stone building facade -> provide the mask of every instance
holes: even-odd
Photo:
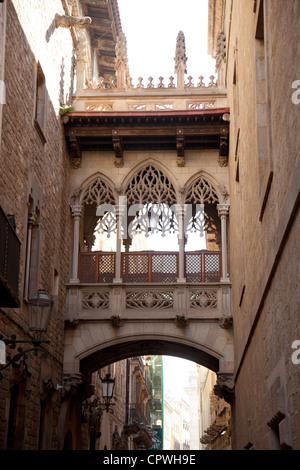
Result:
[[[6,0],[1,3],[1,75],[5,88],[5,99],[1,107],[1,160],[0,201],[3,214],[13,216],[16,234],[20,243],[19,267],[8,258],[8,271],[18,271],[17,300],[14,309],[1,300],[1,333],[6,339],[14,335],[18,341],[29,341],[33,334],[29,329],[28,299],[37,294],[38,289],[44,289],[53,303],[47,331],[41,338],[50,340],[47,358],[29,353],[25,363],[23,356],[11,366],[2,371],[0,411],[0,449],[57,449],[57,432],[60,410],[60,397],[56,387],[62,381],[63,339],[64,335],[63,324],[65,305],[65,285],[68,275],[69,265],[70,213],[68,207],[68,190],[70,167],[60,114],[60,103],[66,103],[71,99],[73,92],[74,43],[69,31],[55,28],[55,14],[65,14],[64,3],[59,0],[50,2]],[[7,355],[14,356],[18,349],[12,350],[7,346]],[[26,344],[16,344],[24,349],[28,349]],[[53,226],[59,229],[53,232]]]
[[[212,76],[205,85],[202,75],[195,86],[187,75],[184,34],[180,31],[176,41],[175,76],[166,85],[161,78],[157,88],[152,83],[132,85],[128,66],[126,44],[116,0],[89,2],[78,0],[5,0],[0,3],[0,68],[1,222],[1,241],[7,250],[8,233],[20,254],[7,264],[8,250],[1,258],[1,330],[0,357],[3,362],[3,345],[9,352],[10,341],[30,341],[36,337],[29,327],[31,299],[42,289],[51,301],[50,320],[40,339],[50,341],[46,347],[48,355],[16,356],[13,367],[1,366],[0,395],[0,448],[5,449],[76,449],[94,447],[96,437],[82,421],[82,404],[92,396],[91,380],[100,381],[99,370],[132,356],[174,353],[204,365],[217,374],[214,392],[232,405],[232,447],[238,449],[299,448],[299,368],[296,349],[299,341],[299,138],[299,109],[297,88],[300,75],[297,45],[300,5],[296,0],[209,0],[209,53],[216,58],[218,81]],[[179,232],[178,256],[162,253],[170,271],[152,271],[153,254],[147,253],[146,279],[138,261],[126,266],[124,251],[130,256],[130,243],[117,238],[113,253],[95,253],[93,249],[98,207],[105,203],[116,206],[115,219],[104,219],[106,232],[122,220],[121,196],[141,205],[158,203],[176,204]],[[192,224],[209,243],[210,250],[194,250],[197,267],[187,270],[183,224],[187,204],[201,207],[198,220],[192,212]],[[121,407],[113,425],[107,421],[107,436],[102,435],[101,445],[119,446],[123,411]],[[19,275],[13,291],[10,275]]]
[[[210,0],[209,53],[218,58],[219,69],[224,77],[228,92],[228,104],[231,110],[229,168],[231,202],[230,215],[230,255],[235,347],[235,398],[233,408],[233,447],[237,449],[275,449],[286,448],[299,449],[299,413],[300,369],[297,360],[292,360],[299,344],[299,153],[299,106],[297,98],[297,86],[300,74],[298,48],[300,8],[299,1],[261,0],[235,1]]]

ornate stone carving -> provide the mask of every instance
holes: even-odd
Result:
[[[209,427],[209,428],[205,430],[205,434],[201,437],[200,442],[203,444],[208,445],[213,441],[219,436],[221,431],[227,428],[228,424],[226,421],[222,421],[224,422],[216,423],[212,423]]]
[[[163,203],[171,205],[177,202],[175,189],[166,175],[160,170],[151,165],[149,165],[134,175],[129,183],[125,192],[129,205],[137,203],[138,204],[148,204],[150,200],[155,204],[163,204]]]
[[[202,204],[206,203],[210,204],[219,203],[219,198],[217,193],[215,189],[211,183],[202,176],[196,181],[192,184],[188,190],[186,198],[185,203],[198,204]]]
[[[185,165],[184,150],[184,145],[185,141],[183,129],[177,129],[176,136],[177,159],[177,165],[178,167],[182,167]]]
[[[227,204],[230,196],[228,189],[225,185],[221,184],[218,188],[222,195],[223,196],[224,204]]]
[[[231,404],[233,395],[234,395],[235,391],[235,387],[234,383],[233,374],[231,373],[224,373],[222,372],[217,374],[217,381],[215,386],[214,387],[214,393],[221,398],[223,398],[230,404]]]
[[[226,63],[226,37],[224,31],[220,30],[218,33],[217,37],[216,52],[216,70],[217,70],[221,67],[222,63]]]
[[[215,78],[212,74],[209,78],[210,78],[210,82],[208,86],[209,87],[216,87],[217,85],[216,81],[215,83]]]
[[[211,100],[207,101],[200,101],[188,103],[187,108],[190,109],[211,109],[215,108],[215,100]]]
[[[83,208],[81,204],[74,204],[69,208],[71,209],[71,213],[74,218],[81,218],[83,212]],[[74,295],[75,293],[77,296],[77,291],[78,290],[74,289]]]
[[[71,319],[73,320],[66,319],[64,323],[66,329],[76,329],[76,328],[79,324],[79,319]]]
[[[184,73],[187,73],[186,64],[187,60],[186,53],[185,39],[184,32],[180,31],[177,36],[176,42],[175,63],[175,73],[179,72],[182,67],[184,71]]]
[[[82,204],[95,204],[98,206],[102,204],[108,204],[115,205],[115,198],[112,190],[110,187],[102,178],[98,177],[89,184],[84,190],[81,196],[81,200]]]
[[[176,315],[175,321],[175,325],[179,328],[186,328],[189,324],[189,319],[184,315]]]
[[[82,296],[82,308],[85,309],[108,309],[109,307],[109,292],[100,291],[94,292],[87,291],[83,291]]]
[[[230,206],[227,204],[218,204],[217,208],[219,217],[222,218],[227,218],[229,214],[229,210]]]
[[[79,143],[77,138],[76,133],[73,129],[69,133],[69,138],[70,154],[72,162],[73,168],[77,170],[80,166],[81,162],[81,151]]]
[[[65,28],[70,29],[73,27],[76,27],[80,29],[85,29],[91,24],[92,20],[90,17],[81,17],[62,15],[56,14],[55,17],[55,24],[56,28],[61,27]]]
[[[216,309],[218,306],[218,300],[217,291],[209,290],[205,290],[200,291],[191,291],[190,294],[190,308],[210,309]]]
[[[231,316],[227,316],[229,317],[221,317],[219,320],[219,326],[224,329],[227,329],[232,328],[233,324],[233,317]]]
[[[48,401],[52,398],[51,397],[55,390],[53,382],[51,377],[49,373],[47,376],[43,378],[42,384],[43,390],[42,388],[41,399],[44,400]]]
[[[219,159],[218,161],[220,166],[227,166],[228,162],[229,140],[228,130],[224,128],[224,129],[221,130],[220,138],[220,142]]]
[[[115,64],[116,78],[117,76],[116,82],[117,88],[125,89],[127,79],[129,75],[128,63],[127,48],[127,44],[125,34],[121,31],[118,36],[115,49],[116,53]]]
[[[173,291],[157,292],[148,291],[146,292],[136,292],[131,291],[126,293],[126,298],[125,302],[126,308],[131,309],[166,309],[173,308]]]
[[[192,82],[193,78],[192,76],[188,76],[187,79],[188,79],[188,83],[185,85],[187,89],[188,88],[194,87],[194,84]]]
[[[87,104],[86,107],[86,111],[97,111],[101,112],[106,111],[112,111],[112,105],[107,103],[102,103],[104,104]]]
[[[114,163],[117,168],[123,167],[124,164],[123,159],[123,150],[122,143],[121,139],[117,130],[113,130],[112,133],[112,139],[115,155],[115,159]]]
[[[205,87],[205,84],[203,80],[204,80],[204,76],[200,75],[202,76],[199,76],[199,84],[198,82],[197,87]]]
[[[116,315],[110,317],[110,323],[113,328],[118,328],[124,325],[124,320],[122,320],[120,316]]]
[[[185,85],[184,80],[184,76],[187,72],[186,63],[187,62],[185,42],[185,37],[182,31],[180,31],[177,36],[176,44],[175,59],[175,72],[177,75],[177,88],[182,89],[183,89]]]

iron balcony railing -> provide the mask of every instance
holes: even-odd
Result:
[[[2,208],[0,206],[0,307],[19,307],[18,291],[20,256],[20,241],[16,234],[13,224],[12,218],[6,216]]]
[[[134,403],[136,404],[130,404],[127,409],[126,424],[128,426],[137,426],[142,429],[143,429],[150,433],[152,431],[151,430],[148,419],[146,417],[142,408],[140,404]]]
[[[178,276],[178,270],[179,256],[178,252],[157,252],[153,251],[149,252],[144,251],[142,252],[130,252],[122,253],[121,260],[121,275],[124,283],[176,283]],[[187,282],[198,282],[203,283],[220,281],[222,269],[221,262],[221,252],[215,251],[202,250],[197,252],[185,252],[185,277]],[[86,252],[80,253],[79,266],[79,278],[81,283],[112,283],[115,276],[115,253],[111,252]]]

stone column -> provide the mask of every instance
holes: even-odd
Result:
[[[176,282],[181,283],[186,282],[185,273],[185,256],[184,252],[185,244],[185,228],[184,219],[186,212],[187,205],[176,204],[176,213],[178,220],[178,228],[179,232],[178,236],[179,254],[179,275]]]
[[[126,206],[122,202],[123,197],[119,197],[119,205],[115,206],[116,222],[117,227],[116,234],[116,248],[115,271],[115,277],[113,281],[115,283],[122,283],[121,272],[121,251],[123,234],[121,233],[126,225],[124,225],[124,219]]]
[[[221,219],[221,235],[222,257],[222,277],[221,282],[228,282],[229,280],[228,270],[227,263],[227,220],[229,213],[229,205],[227,204],[218,204],[217,207],[218,210],[218,214]]]
[[[83,210],[83,209],[82,205],[78,204],[79,205],[73,205],[71,208],[71,212],[74,219],[73,245],[73,255],[72,270],[70,282],[77,283],[79,282],[78,275],[78,268],[79,246],[79,240],[80,226],[80,222]]]

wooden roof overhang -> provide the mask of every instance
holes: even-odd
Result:
[[[115,77],[115,60],[116,56],[115,49],[118,35],[119,35],[122,29],[119,10],[117,1],[111,0],[81,0],[83,14],[92,18],[92,22],[89,28],[92,49],[96,51],[98,66],[98,70],[99,76],[106,78],[109,77]]]
[[[115,153],[115,165],[119,167],[123,165],[123,156],[125,151],[142,151],[146,150],[161,151],[174,150],[177,154],[177,166],[184,166],[184,150],[219,150],[219,161],[224,167],[227,163],[229,140],[229,121],[223,116],[229,114],[229,108],[217,108],[206,110],[172,111],[154,112],[150,111],[114,112],[74,112],[66,114],[65,123],[65,133],[74,167],[80,166],[82,151],[110,151]]]

